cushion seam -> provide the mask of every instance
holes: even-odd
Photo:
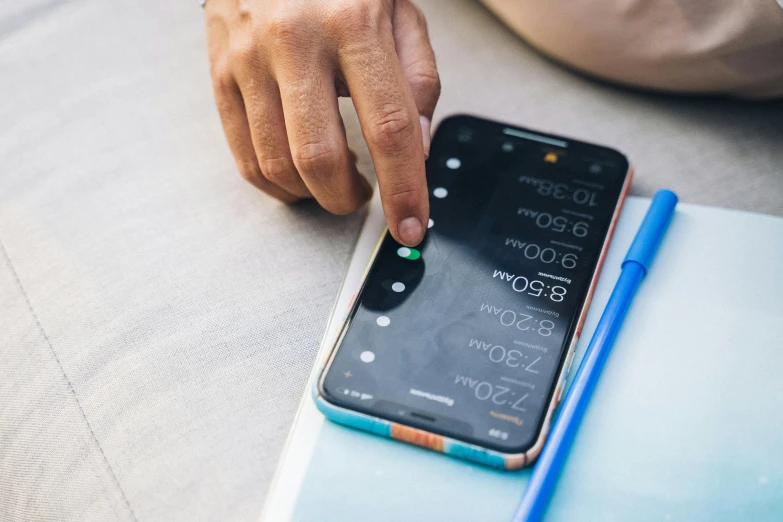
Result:
[[[23,285],[17,271],[12,262],[4,243],[0,237],[0,249],[14,279],[25,300],[28,310],[32,317],[38,330],[46,342],[74,400],[83,419],[88,429],[92,439],[98,449],[105,464],[118,490],[134,521],[138,520],[134,512],[124,491],[120,485],[118,479],[103,450],[79,400],[72,383],[66,373],[49,337],[43,328],[40,320],[32,305],[30,298]]]

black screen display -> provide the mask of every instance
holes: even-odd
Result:
[[[596,267],[629,168],[624,155],[610,149],[541,134],[467,116],[445,119],[434,136],[427,170],[432,218],[424,241],[415,248],[403,247],[387,233],[348,320],[342,340],[322,379],[320,393],[333,404],[507,453],[522,453],[535,443]]]

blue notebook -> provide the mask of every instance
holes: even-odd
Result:
[[[550,521],[781,521],[783,515],[783,218],[681,204],[655,263],[638,294],[603,373],[546,516]],[[397,521],[401,520],[508,521],[524,489],[530,470],[504,473],[333,424],[316,411],[308,385],[260,520],[267,521]],[[648,206],[648,199],[629,198],[624,208],[588,316],[576,355],[577,366],[620,271],[621,261]],[[331,318],[311,381],[316,378],[322,359],[326,356],[384,225],[380,204],[374,199]]]

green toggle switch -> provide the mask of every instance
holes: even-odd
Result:
[[[401,257],[410,260],[415,260],[420,259],[421,255],[420,251],[414,248],[405,247],[401,247],[397,250],[397,254]]]

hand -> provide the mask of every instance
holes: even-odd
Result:
[[[371,187],[356,169],[355,159],[348,147],[337,103],[337,95],[351,95],[374,163],[388,226],[395,240],[412,247],[423,239],[429,211],[424,161],[429,152],[430,122],[440,91],[440,82],[422,13],[408,0],[208,0],[206,7],[208,43],[215,96],[226,136],[242,176],[272,197],[288,202],[313,196],[327,210],[337,214],[349,213],[360,207],[371,195]]]

